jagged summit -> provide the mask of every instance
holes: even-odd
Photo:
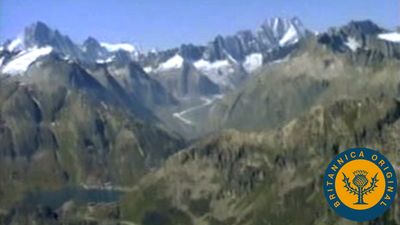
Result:
[[[267,35],[272,34],[275,40],[279,46],[283,46],[293,44],[306,35],[306,30],[299,18],[296,17],[290,18],[274,17],[276,18],[267,19],[261,27],[261,33],[259,30],[259,34],[263,35]]]
[[[273,33],[277,35],[277,36],[281,36],[292,26],[301,32],[304,32],[304,26],[300,19],[296,17],[289,18],[279,17],[275,17],[267,19],[266,19],[262,25],[261,24],[261,28],[267,29],[271,29],[272,28]]]
[[[60,35],[58,31],[57,32],[52,30],[44,23],[40,21],[38,21],[26,27],[23,34],[24,42],[26,44],[35,44],[40,46],[41,45],[47,45],[49,41],[57,35],[58,36]]]
[[[76,60],[85,63],[102,63],[107,62],[113,59],[118,50],[128,52],[130,60],[131,59],[137,58],[138,53],[133,45],[127,44],[113,44],[101,43],[93,37],[89,37],[84,41],[82,45],[73,42],[68,36],[63,34],[56,29],[52,29],[42,21],[38,21],[31,24],[24,29],[23,32],[14,39],[5,43],[2,48],[8,51],[12,54],[17,55],[20,53],[26,54],[34,50],[44,48],[52,48],[52,51],[58,54],[63,58]]]
[[[163,65],[169,65],[169,63],[181,58],[185,61],[192,63],[195,69],[206,76],[222,89],[229,89],[234,88],[241,84],[247,75],[258,69],[263,65],[273,61],[281,59],[287,56],[300,40],[306,37],[309,33],[298,18],[281,18],[277,17],[266,20],[257,30],[243,30],[231,35],[226,36],[218,35],[205,45],[181,45],[180,47],[158,52],[146,54],[139,58],[139,62],[145,69],[149,73],[153,73],[166,72],[169,68],[177,70],[177,66],[171,67],[166,67]]]
[[[99,42],[93,37],[90,36],[83,42],[83,46],[92,46],[99,47],[101,46]]]
[[[385,31],[386,30],[380,27],[375,23],[370,20],[354,20],[339,29],[346,31],[362,33],[366,35],[372,35],[381,33]]]
[[[64,52],[70,54],[74,53],[76,54],[78,50],[72,40],[66,35],[61,34],[58,30],[49,27],[43,22],[39,21],[30,25],[25,28],[23,34],[18,37],[22,39],[23,47],[26,48],[50,46],[59,51]]]
[[[400,47],[396,38],[397,34],[395,32],[391,33],[369,20],[361,20],[359,21],[352,21],[340,27],[336,27],[330,28],[327,32],[320,35],[319,38],[319,42],[327,46],[336,52],[349,53],[347,52],[360,54],[364,57],[358,57],[359,61],[361,58],[364,63],[378,62],[387,57],[392,57],[399,58],[400,52]]]

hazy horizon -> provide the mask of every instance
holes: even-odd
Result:
[[[232,1],[221,0],[217,2],[207,1],[180,2],[176,0],[166,2],[156,0],[135,2],[123,0],[116,4],[108,0],[92,1],[80,1],[74,0],[68,1],[34,0],[2,0],[0,4],[0,42],[16,37],[27,26],[35,22],[40,21],[68,36],[76,42],[81,43],[88,37],[92,36],[98,40],[112,43],[121,42],[131,43],[143,49],[163,49],[175,47],[181,44],[205,44],[217,35],[229,35],[241,30],[249,29],[253,30],[262,24],[265,19],[276,17],[282,17],[287,18],[298,17],[308,29],[321,32],[332,26],[339,26],[354,20],[364,20],[368,19],[388,29],[394,29],[398,26],[400,5],[398,0],[390,0],[383,2],[375,0],[360,1],[356,0],[349,2],[343,0],[322,2],[314,0],[290,2],[286,1],[276,2],[268,2],[257,0],[248,3],[244,6],[238,0]]]

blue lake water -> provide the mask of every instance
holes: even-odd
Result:
[[[100,190],[92,189],[88,190],[86,189],[74,187],[69,187],[54,191],[38,191],[27,193],[24,199],[23,203],[35,205],[39,205],[48,206],[52,208],[56,208],[60,207],[64,203],[68,201],[73,200],[80,203],[104,203],[117,202],[122,192],[117,191],[113,190],[106,190],[98,189]]]

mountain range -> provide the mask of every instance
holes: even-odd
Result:
[[[204,45],[184,44],[175,48],[159,51],[142,51],[128,43],[109,44],[90,37],[81,44],[76,43],[67,36],[39,21],[30,25],[17,37],[2,44],[0,49],[0,224],[141,224],[145,225],[174,224],[351,224],[332,213],[323,198],[321,182],[325,166],[336,155],[347,148],[363,146],[381,150],[394,165],[398,166],[399,135],[400,59],[400,34],[381,27],[369,20],[356,21],[318,33],[308,30],[298,18],[268,18],[256,31],[244,30],[228,36],[219,35]],[[370,224],[400,224],[397,201],[390,211]]]
[[[127,43],[115,44],[101,43],[90,37],[81,44],[74,44],[69,37],[62,34],[57,30],[52,30],[43,23],[38,22],[28,26],[20,36],[13,40],[8,41],[3,45],[3,49],[12,55],[18,53],[31,54],[33,58],[38,57],[43,54],[49,54],[50,49],[65,58],[78,61],[83,64],[106,63],[114,61],[136,61],[148,74],[161,74],[173,70],[182,70],[181,78],[187,76],[184,68],[193,68],[196,80],[203,80],[208,85],[218,86],[218,92],[228,89],[236,88],[245,75],[254,71],[266,63],[283,58],[299,40],[311,34],[297,18],[288,19],[274,18],[264,22],[256,31],[245,30],[231,36],[218,36],[203,47],[190,44],[184,44],[177,48],[161,51],[140,52],[133,46]],[[5,67],[3,73],[15,73],[24,68],[13,68],[18,71]],[[10,54],[2,60],[4,65],[10,58]],[[198,90],[202,95],[213,94],[206,91]],[[183,96],[189,95],[188,91],[181,90]],[[188,84],[184,84],[181,89],[188,89]],[[202,86],[203,82],[198,82],[197,86]],[[175,82],[180,80],[176,78]]]

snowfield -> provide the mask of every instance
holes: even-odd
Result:
[[[132,45],[127,43],[122,43],[112,44],[103,42],[99,44],[108,50],[108,51],[113,52],[117,51],[122,50],[132,53],[137,51],[135,46]]]
[[[34,48],[24,51],[19,54],[12,60],[6,64],[2,70],[3,73],[13,75],[18,75],[26,71],[30,65],[40,57],[46,55],[50,54],[53,50],[52,47],[46,46],[48,47],[38,48]]]
[[[157,70],[160,71],[165,71],[173,69],[178,69],[182,68],[184,60],[179,54],[176,54],[176,55],[164,62],[165,63],[160,64]]]
[[[380,39],[387,41],[400,43],[400,33],[396,32],[391,32],[393,33],[387,33],[379,34],[378,37]]]
[[[202,72],[205,75],[214,83],[219,85],[228,87],[232,86],[231,82],[230,81],[230,74],[234,73],[234,69],[232,64],[227,60],[220,60],[213,62],[208,61],[203,59],[200,59],[194,63],[195,68]]]

